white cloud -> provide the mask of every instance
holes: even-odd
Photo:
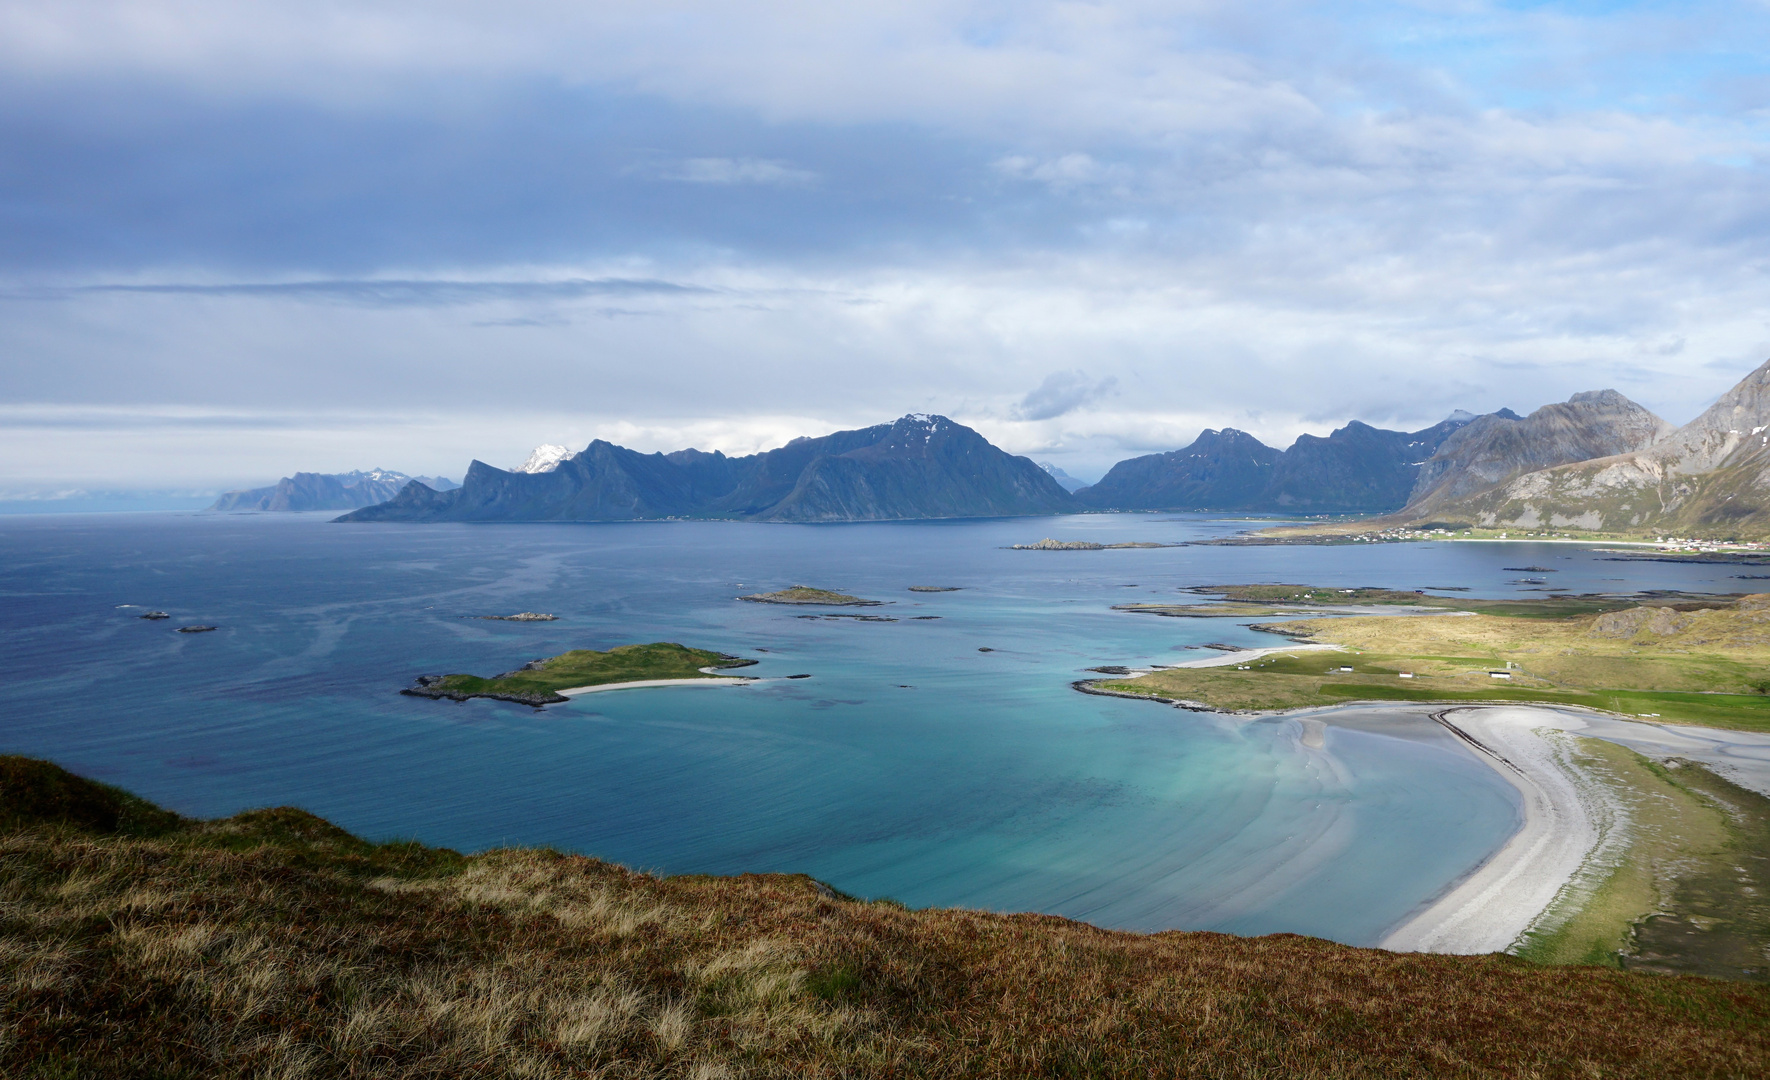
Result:
[[[377,465],[455,475],[469,456],[518,461],[536,443],[609,438],[652,450],[693,444],[735,452],[915,410],[941,411],[1065,465],[1180,445],[1203,427],[1240,426],[1277,445],[1357,418],[1397,426],[1427,425],[1454,409],[1528,408],[1610,384],[1675,420],[1686,419],[1768,352],[1763,113],[1655,88],[1695,81],[1713,25],[1747,41],[1762,26],[1727,5],[1694,7],[1671,34],[1654,13],[1519,12],[1484,3],[1337,9],[1287,3],[914,0],[888,5],[693,0],[348,2],[344,0],[0,0],[0,68],[16,113],[52,132],[75,122],[80,92],[104,103],[70,144],[97,146],[84,182],[6,197],[20,221],[85,220],[98,209],[151,199],[109,170],[141,147],[106,144],[114,102],[141,97],[148,112],[316,104],[326,111],[311,145],[329,147],[326,119],[374,114],[400,137],[443,128],[436,168],[492,158],[470,136],[512,124],[559,155],[540,159],[564,178],[604,171],[646,189],[628,205],[576,188],[532,211],[493,170],[487,203],[518,206],[512,223],[447,218],[463,187],[419,195],[390,180],[392,210],[348,223],[367,240],[408,229],[407,242],[351,280],[322,281],[287,214],[330,193],[288,186],[256,157],[224,158],[242,201],[198,207],[192,218],[239,243],[210,258],[121,243],[116,265],[69,272],[71,284],[203,284],[187,291],[47,293],[27,261],[0,307],[0,401],[135,410],[83,428],[0,415],[0,450],[16,476],[90,478],[123,467],[194,477]],[[594,102],[542,124],[521,96],[537,85]],[[245,289],[230,257],[260,241],[270,289]],[[624,206],[664,204],[658,238],[621,231]],[[518,239],[490,257],[458,237],[479,231]],[[640,118],[612,135],[590,123],[606,108]],[[559,412],[523,419],[540,385]],[[365,173],[416,151],[398,139]],[[201,419],[141,420],[174,408],[208,410]],[[584,150],[625,139],[613,165]],[[225,449],[262,430],[243,458]],[[565,223],[596,225],[563,243]]]

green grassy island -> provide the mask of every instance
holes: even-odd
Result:
[[[216,821],[186,819],[38,760],[0,756],[0,973],[0,1075],[30,1080],[76,1077],[250,1079],[264,1076],[448,1078],[468,1076],[766,1078],[1279,1077],[1760,1077],[1770,1056],[1770,986],[1585,966],[1549,967],[1514,957],[1399,954],[1295,936],[1112,932],[1057,917],[906,908],[854,899],[801,875],[657,877],[553,850],[501,849],[470,856],[408,842],[373,845],[296,808],[254,810]]]
[[[464,674],[421,676],[413,686],[401,691],[406,695],[463,701],[473,698],[489,698],[536,706],[567,701],[558,691],[611,684],[712,679],[722,677],[701,669],[744,667],[757,661],[666,642],[620,646],[607,651],[574,650],[549,658],[534,661],[521,668],[488,678]]]
[[[881,606],[882,602],[804,585],[796,585],[774,592],[739,596],[739,600],[758,603],[818,606]]]

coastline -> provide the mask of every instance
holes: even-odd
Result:
[[[1574,762],[1562,717],[1541,706],[1454,706],[1431,714],[1519,791],[1522,803],[1520,827],[1496,853],[1384,938],[1379,946],[1392,951],[1473,954],[1506,951],[1537,923],[1602,848],[1626,841],[1627,815],[1619,797]]]
[[[699,679],[666,679],[629,681],[560,689],[555,693],[568,698],[593,693],[627,689],[669,686],[705,686],[748,685],[764,680],[754,677],[734,677],[717,675],[718,668],[701,668],[701,672],[714,677]]]
[[[630,689],[669,686],[715,686],[750,685],[763,680],[743,677],[716,677],[701,679],[679,679],[645,680],[599,684],[590,686],[561,689],[555,692],[563,697],[569,698],[594,693]]]
[[[1647,722],[1586,707],[1516,702],[1345,702],[1319,709],[1284,709],[1232,712],[1194,702],[1101,689],[1084,680],[1071,685],[1085,693],[1156,701],[1178,708],[1248,719],[1307,713],[1300,745],[1319,750],[1323,741],[1320,725],[1333,726],[1332,713],[1349,708],[1386,708],[1436,722],[1519,793],[1518,827],[1496,850],[1393,927],[1375,945],[1388,951],[1467,955],[1516,951],[1534,935],[1561,925],[1584,909],[1592,888],[1629,857],[1636,837],[1629,796],[1603,768],[1593,769],[1578,740],[1587,737],[1623,747],[1654,760],[1685,759],[1745,788],[1770,797],[1770,734]]]
[[[1244,650],[1163,666],[1168,669],[1230,666],[1274,654],[1302,651],[1346,651],[1344,647],[1332,644],[1311,643]]]

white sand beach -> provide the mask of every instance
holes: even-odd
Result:
[[[1341,646],[1328,644],[1295,644],[1286,646],[1235,651],[1170,665],[1164,665],[1165,668],[1200,668],[1226,666],[1241,664],[1270,655],[1322,650],[1345,651]]]
[[[1501,951],[1512,945],[1535,923],[1601,848],[1619,842],[1627,827],[1627,813],[1619,797],[1575,763],[1572,742],[1564,732],[1573,718],[1557,710],[1527,706],[1478,706],[1446,709],[1438,714],[1477,754],[1516,787],[1522,798],[1522,821],[1516,834],[1496,853],[1448,892],[1385,938],[1382,947],[1398,951],[1474,954]]]
[[[631,689],[668,686],[717,686],[750,685],[765,680],[752,677],[736,677],[715,675],[715,677],[700,679],[675,679],[641,680],[562,689],[556,692],[563,696],[574,697],[594,693]],[[712,675],[721,669],[703,667],[702,672]]]
[[[600,692],[664,686],[714,686],[749,685],[761,680],[740,678],[723,678],[695,679],[644,680],[562,689],[555,692],[563,696],[571,697]]]

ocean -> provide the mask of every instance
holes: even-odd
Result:
[[[1405,588],[1458,585],[1488,596],[1531,595],[1530,576],[1576,592],[1670,588],[1750,592],[1728,566],[1609,561],[1587,546],[1448,543],[1314,547],[1185,547],[1067,552],[1007,550],[1042,538],[1174,542],[1235,534],[1247,521],[1177,514],[798,526],[703,522],[501,525],[339,525],[325,514],[140,513],[0,517],[0,751],[46,757],[190,815],[218,816],[261,805],[300,805],[370,839],[411,838],[464,850],[544,844],[659,873],[805,872],[853,894],[930,905],[1051,913],[1118,928],[1293,932],[1367,945],[1475,867],[1515,829],[1516,792],[1434,725],[1360,723],[1355,709],[1332,714],[1321,747],[1306,744],[1298,718],[1227,718],[1073,691],[1090,666],[1183,662],[1209,642],[1258,647],[1278,640],[1229,621],[1160,618],[1111,610],[1116,603],[1183,599],[1187,586],[1257,581]],[[494,701],[438,702],[398,694],[418,673],[497,673],[561,651],[663,639],[759,659],[744,675],[811,677],[736,688],[662,688],[593,694],[541,710]],[[884,607],[834,612],[742,603],[735,596],[804,583],[889,602]],[[520,624],[479,618],[528,610],[558,614],[558,621]],[[880,614],[893,622],[801,617],[821,613]],[[955,586],[958,592],[910,593],[911,585]]]

